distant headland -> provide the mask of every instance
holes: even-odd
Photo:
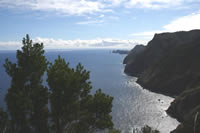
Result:
[[[112,53],[124,54],[128,54],[129,52],[129,50],[113,50]]]

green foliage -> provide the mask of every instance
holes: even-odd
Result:
[[[0,107],[0,132],[3,133],[5,132],[9,121],[8,122],[8,117],[6,112],[4,112]]]
[[[14,63],[6,59],[4,66],[7,73],[11,78],[11,85],[6,96],[7,114],[0,109],[0,132],[11,133],[48,133],[49,131],[59,133],[63,133],[67,132],[74,133],[88,133],[103,130],[109,130],[113,128],[112,118],[110,114],[112,110],[112,102],[113,98],[101,92],[101,88],[93,95],[90,94],[91,86],[89,71],[85,70],[83,66],[79,63],[75,68],[70,68],[68,63],[63,59],[60,56],[56,59],[54,64],[48,63],[44,55],[43,44],[37,43],[33,44],[28,35],[22,41],[23,45],[22,50],[18,50],[16,56],[18,62]],[[42,85],[42,77],[44,74],[47,70],[47,80],[50,90]],[[50,107],[50,114],[47,105],[49,100]],[[51,125],[52,129],[49,129]]]
[[[91,106],[90,104],[89,112],[92,114],[94,122],[93,123],[94,127],[96,127],[98,129],[102,129],[109,128],[113,127],[112,118],[109,113],[113,112],[112,111],[112,102],[113,98],[108,95],[105,94],[101,92],[101,89],[97,90],[93,97],[92,102]]]
[[[64,59],[59,56],[55,61],[55,63],[50,65],[47,73],[48,77],[47,81],[49,85],[50,89],[51,116],[54,129],[57,133],[63,133],[64,131],[71,132],[83,132],[81,133],[95,132],[93,131],[108,129],[113,127],[112,118],[110,114],[112,107],[112,102],[113,98],[103,93],[102,93],[100,89],[96,92],[94,96],[90,95],[90,91],[92,87],[89,81],[89,71],[86,71],[82,65],[78,64],[75,69],[69,67],[69,63],[66,63]]]
[[[56,132],[59,133],[63,132],[64,130],[65,125],[71,122],[74,118],[77,113],[78,109],[77,97],[79,92],[77,89],[78,88],[74,88],[74,91],[72,90],[77,84],[74,82],[73,78],[73,71],[69,68],[68,64],[66,64],[65,60],[58,57],[58,58],[53,65],[51,64],[47,72],[48,77],[47,80],[48,83],[50,88],[50,95],[51,111],[51,115],[52,121],[54,125]],[[71,90],[70,88],[73,87],[72,88]]]
[[[24,132],[28,133],[32,130],[38,133],[44,133],[48,132],[47,128],[48,118],[48,110],[47,106],[48,100],[48,89],[42,85],[42,77],[47,67],[47,63],[46,59],[44,55],[43,44],[37,43],[33,44],[28,35],[22,41],[23,45],[22,50],[18,50],[16,55],[17,59],[17,63],[13,63],[6,59],[4,66],[8,75],[12,78],[11,85],[6,96],[7,109],[11,118],[11,124],[12,130],[16,133],[20,133]]]
[[[157,130],[155,130],[150,127],[146,125],[147,126],[144,126],[141,130],[142,133],[161,133]]]

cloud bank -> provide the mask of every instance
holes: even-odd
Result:
[[[0,3],[0,7],[15,8],[21,9],[25,9],[29,10],[30,9],[36,11],[47,11],[47,12],[51,11],[56,12],[61,14],[72,15],[76,15],[91,14],[95,12],[101,12],[104,7],[104,5],[97,1],[81,0],[1,0]]]
[[[128,40],[112,39],[108,38],[104,39],[84,40],[78,40],[80,39],[74,40],[64,40],[60,39],[44,38],[36,37],[38,38],[33,39],[33,42],[43,42],[45,50],[46,49],[88,49],[95,48],[93,49],[102,48],[110,48],[119,49],[117,48],[123,49],[121,48],[129,49],[133,48],[136,44],[146,44],[146,42],[144,41]],[[23,45],[19,42],[0,42],[0,50],[14,50],[18,49]]]
[[[68,15],[80,15],[93,14],[101,12],[111,12],[113,11],[115,7],[119,7],[120,6],[126,8],[145,8],[154,9],[169,8],[173,7],[180,8],[187,7],[194,3],[195,2],[200,2],[200,0],[0,0],[0,7],[9,8],[19,9],[21,10],[23,9],[37,11],[41,11],[54,13]]]

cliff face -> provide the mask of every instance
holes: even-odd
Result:
[[[200,84],[198,80],[200,77],[200,70],[199,72],[200,64],[200,30],[194,30],[189,32],[182,32],[168,33],[156,34],[153,39],[149,42],[144,51],[140,52],[134,59],[131,63],[127,64],[125,68],[125,73],[130,74],[128,75],[138,76],[138,83],[144,87],[152,91],[166,94],[172,96],[177,95],[184,91],[186,88]]]
[[[126,56],[123,62],[123,64],[132,64],[130,63],[134,62],[134,60],[137,56],[138,54],[144,51],[146,47],[143,45],[137,45],[130,51],[129,52],[127,56]]]
[[[191,30],[193,31],[183,32],[168,33],[156,34],[154,37],[148,44],[145,48],[145,50],[139,53],[130,64],[127,64],[125,68],[125,73],[130,74],[128,75],[138,76],[138,80],[137,82],[145,88],[150,90],[156,92],[171,96],[177,96],[167,111],[170,115],[178,119],[181,123],[178,127],[173,133],[184,133],[193,132],[195,114],[200,110],[200,30]],[[197,128],[200,133],[200,125],[198,125]],[[198,120],[200,123],[200,115]]]
[[[160,92],[171,96],[177,95],[184,91],[184,90],[188,88],[192,88],[197,86],[200,85],[200,70],[199,72],[200,64],[200,38],[199,38],[189,42],[183,43],[181,47],[180,45],[174,47],[171,49],[162,57],[154,64],[153,64],[143,72],[140,76],[138,80],[138,83],[142,84],[144,87],[156,92]]]
[[[132,56],[132,60],[134,58],[134,60],[127,64],[125,68],[125,73],[130,74],[128,75],[138,76],[145,70],[155,63],[159,61],[159,59],[168,53],[171,49],[177,45],[183,44],[180,42],[185,42],[189,40],[192,40],[187,38],[188,36],[184,34],[189,34],[185,32],[178,32],[176,33],[169,33],[155,34],[154,38],[151,40],[145,48],[146,49],[139,54],[138,53],[136,58]],[[184,37],[187,36],[186,38]],[[195,30],[194,32],[196,32]],[[190,36],[192,36],[191,34]],[[192,33],[193,35],[193,32]]]
[[[180,95],[172,102],[170,107],[168,108],[167,113],[176,118],[181,122],[183,122],[171,133],[194,133],[194,127],[196,131],[196,133],[200,133],[200,113],[200,87],[196,87],[198,88],[192,88],[185,91]]]
[[[170,107],[168,108],[167,113],[168,113],[172,116],[176,118],[177,118],[178,121],[182,122],[187,120],[189,116],[190,117],[195,112],[197,112],[194,110],[199,110],[200,108],[200,87],[195,87],[197,88],[192,88],[187,90],[182,93],[172,102]]]

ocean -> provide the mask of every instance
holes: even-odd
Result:
[[[173,100],[173,98],[159,94],[154,93],[147,90],[143,88],[138,84],[136,82],[137,78],[126,75],[123,71],[124,71],[123,58],[124,60],[125,55],[116,54],[112,53],[112,49],[104,49],[96,50],[92,49],[88,50],[46,50],[45,54],[48,61],[53,62],[59,55],[63,58],[65,58],[67,62],[69,62],[71,67],[75,67],[79,62],[88,70],[90,71],[90,79],[92,83],[93,88],[91,93],[94,93],[98,88],[102,88],[102,91],[114,97],[112,112],[112,116],[115,127],[120,130],[124,133],[132,133],[133,129],[143,127],[144,125],[148,125],[157,129],[161,131],[161,133],[168,133],[175,128],[180,123],[176,120],[167,115],[165,111]],[[5,57],[12,61],[16,61],[16,51],[0,51],[0,106],[5,109],[5,103],[4,99],[7,92],[7,89],[10,85],[10,79],[8,75],[7,75],[3,66],[5,62]],[[43,83],[46,85],[45,78]]]

